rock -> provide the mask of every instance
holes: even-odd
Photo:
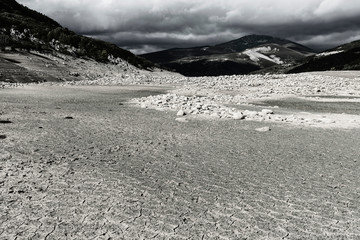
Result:
[[[192,110],[191,113],[191,114],[195,115],[200,113],[197,109],[196,110]]]
[[[235,120],[240,120],[245,119],[245,115],[242,114],[244,113],[239,112],[237,112],[233,114],[232,118]]]
[[[71,76],[78,77],[80,76],[80,73],[76,72],[71,72],[69,73]]]
[[[215,113],[210,114],[210,117],[219,118],[220,118],[220,115],[219,114],[215,112]]]
[[[202,112],[204,113],[202,114],[205,114],[209,115],[211,113],[210,110],[206,110]]]
[[[74,118],[70,116],[66,116],[68,117],[65,117],[65,119],[74,119]]]
[[[258,114],[258,113],[259,112],[246,110],[242,113],[244,114],[246,118],[254,118],[259,115]]]
[[[324,118],[326,119],[321,119],[321,122],[326,124],[330,124],[335,123],[335,121],[331,119],[328,119]]]
[[[6,139],[7,137],[7,136],[2,134],[1,136],[0,134],[0,139]]]
[[[271,131],[270,127],[263,127],[255,129],[256,131],[261,132],[266,132]]]
[[[184,122],[185,123],[189,121],[187,119],[183,117],[184,118],[176,118],[175,120],[179,122]]]
[[[1,150],[0,151],[0,161],[4,161],[12,158],[12,156],[9,152]]]
[[[273,110],[269,109],[263,109],[261,112],[264,114],[274,114]]]
[[[274,118],[274,121],[284,121],[284,118],[283,118],[279,116],[278,116]]]
[[[181,111],[180,109],[177,113],[177,116],[183,116],[187,114],[181,109]]]
[[[11,124],[12,122],[13,121],[5,120],[0,120],[0,124]]]

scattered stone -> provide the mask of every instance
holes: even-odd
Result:
[[[80,76],[80,73],[76,72],[71,72],[69,73],[71,76],[78,77]]]
[[[337,121],[330,119],[325,119],[327,118],[323,119],[320,121],[326,124],[331,124],[336,122]]]
[[[275,121],[279,121],[280,122],[286,120],[282,117],[278,116],[272,119]]]
[[[245,117],[249,119],[249,118],[252,119],[256,118],[258,115],[258,113],[259,112],[246,110],[242,113],[246,116]]]
[[[0,151],[0,161],[3,161],[8,160],[12,158],[12,156],[9,152],[1,150]]]
[[[271,131],[270,127],[263,127],[255,129],[256,131],[261,132],[266,132]]]
[[[274,114],[274,111],[270,109],[263,109],[261,112],[264,114]]]
[[[178,111],[176,115],[179,116],[183,116],[187,114],[185,113],[182,109]]]
[[[358,84],[357,82],[339,77],[315,75],[310,73],[296,74],[279,74],[257,75],[241,75],[227,76],[205,77],[159,76],[139,74],[133,76],[129,73],[122,78],[104,78],[93,83],[97,85],[124,84],[154,84],[158,85],[167,84],[181,86],[170,93],[166,94],[133,99],[134,103],[143,108],[154,109],[164,111],[174,111],[178,117],[186,115],[206,116],[211,116],[215,118],[236,120],[245,119],[250,121],[283,122],[309,124],[312,120],[306,119],[302,119],[292,116],[283,116],[273,113],[280,106],[270,106],[265,109],[253,111],[260,106],[248,103],[264,98],[288,95],[314,95],[314,90],[321,90],[315,95],[335,95],[349,88],[356,89]],[[239,110],[232,108],[235,105],[243,105],[252,107],[252,110],[243,110],[241,115]],[[227,95],[228,90],[234,92],[239,91],[237,95]],[[79,81],[74,83],[76,85],[82,83]],[[86,83],[91,84],[88,80]]]
[[[245,119],[245,115],[242,114],[244,113],[238,112],[236,113],[234,113],[232,117],[234,120],[240,120]]]
[[[133,99],[134,102],[139,104],[141,108],[147,108],[154,109],[162,111],[168,111],[166,110],[174,111],[178,110],[176,115],[180,117],[190,114],[195,115],[208,115],[213,118],[222,119],[230,119],[239,120],[243,119],[259,121],[271,120],[270,114],[274,114],[273,110],[263,109],[261,112],[245,110],[246,111],[241,112],[235,108],[231,108],[221,104],[232,102],[231,101],[232,96],[221,95],[209,96],[194,96],[190,97],[186,96],[180,96],[176,94],[165,94],[163,95],[159,95]]]
[[[10,124],[14,122],[7,120],[0,120],[0,124]]]
[[[0,135],[0,139],[6,139],[8,137],[5,135]]]
[[[216,118],[220,118],[221,117],[218,113],[214,112],[215,113],[210,114],[210,117]]]

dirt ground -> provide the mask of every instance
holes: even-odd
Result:
[[[27,86],[23,88],[0,89],[0,239],[360,239],[360,128],[327,128],[288,124],[283,122],[270,122],[191,118],[186,122],[174,121],[177,117],[174,112],[143,109],[130,103],[130,99],[165,93],[167,87],[123,86]],[[282,100],[288,103],[279,106],[278,111],[303,111],[298,102]],[[349,113],[359,114],[360,106],[352,103]],[[269,127],[272,131],[260,132],[254,129]],[[345,107],[337,105],[326,112],[339,109]],[[318,106],[316,100],[312,106]]]

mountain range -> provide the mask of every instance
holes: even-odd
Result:
[[[288,73],[294,73],[316,71],[341,70],[360,70],[360,40],[353,42],[338,46],[338,47],[331,49],[325,51],[307,58],[303,60],[301,64],[288,71]]]
[[[246,74],[263,69],[275,66],[292,66],[295,62],[315,54],[315,51],[302,45],[291,41],[270,36],[260,35],[249,35],[238,39],[213,46],[206,46],[190,48],[180,48],[172,49],[141,55],[143,57],[166,68],[172,69],[186,76],[211,76],[237,74]]]

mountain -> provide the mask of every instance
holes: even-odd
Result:
[[[271,67],[279,65],[280,66],[286,67],[301,59],[314,54],[313,50],[294,42],[288,40],[262,35],[249,35],[238,39],[213,46],[206,46],[190,48],[180,48],[172,49],[151,53],[140,55],[143,57],[166,68],[175,70],[187,76],[210,76],[240,74],[245,74]]]
[[[289,73],[294,73],[316,71],[341,70],[360,70],[360,40],[353,42],[338,46],[338,47],[328,50],[307,58],[303,60],[301,64],[290,70]]]
[[[213,53],[232,53],[241,52],[247,49],[254,48],[262,45],[273,44],[283,46],[298,52],[305,53],[313,52],[313,50],[297,43],[291,41],[270,36],[262,35],[249,35],[238,39],[211,47],[208,50]]]
[[[78,35],[66,28],[62,27],[59,23],[44,15],[28,8],[18,3],[14,0],[0,0],[0,50],[6,48],[32,50],[36,50],[42,52],[50,52],[54,51],[73,56],[93,59],[100,62],[110,62],[117,58],[122,59],[137,67],[145,69],[154,67],[153,64],[147,60],[134,55],[130,52],[120,48],[113,44],[83,36]]]

